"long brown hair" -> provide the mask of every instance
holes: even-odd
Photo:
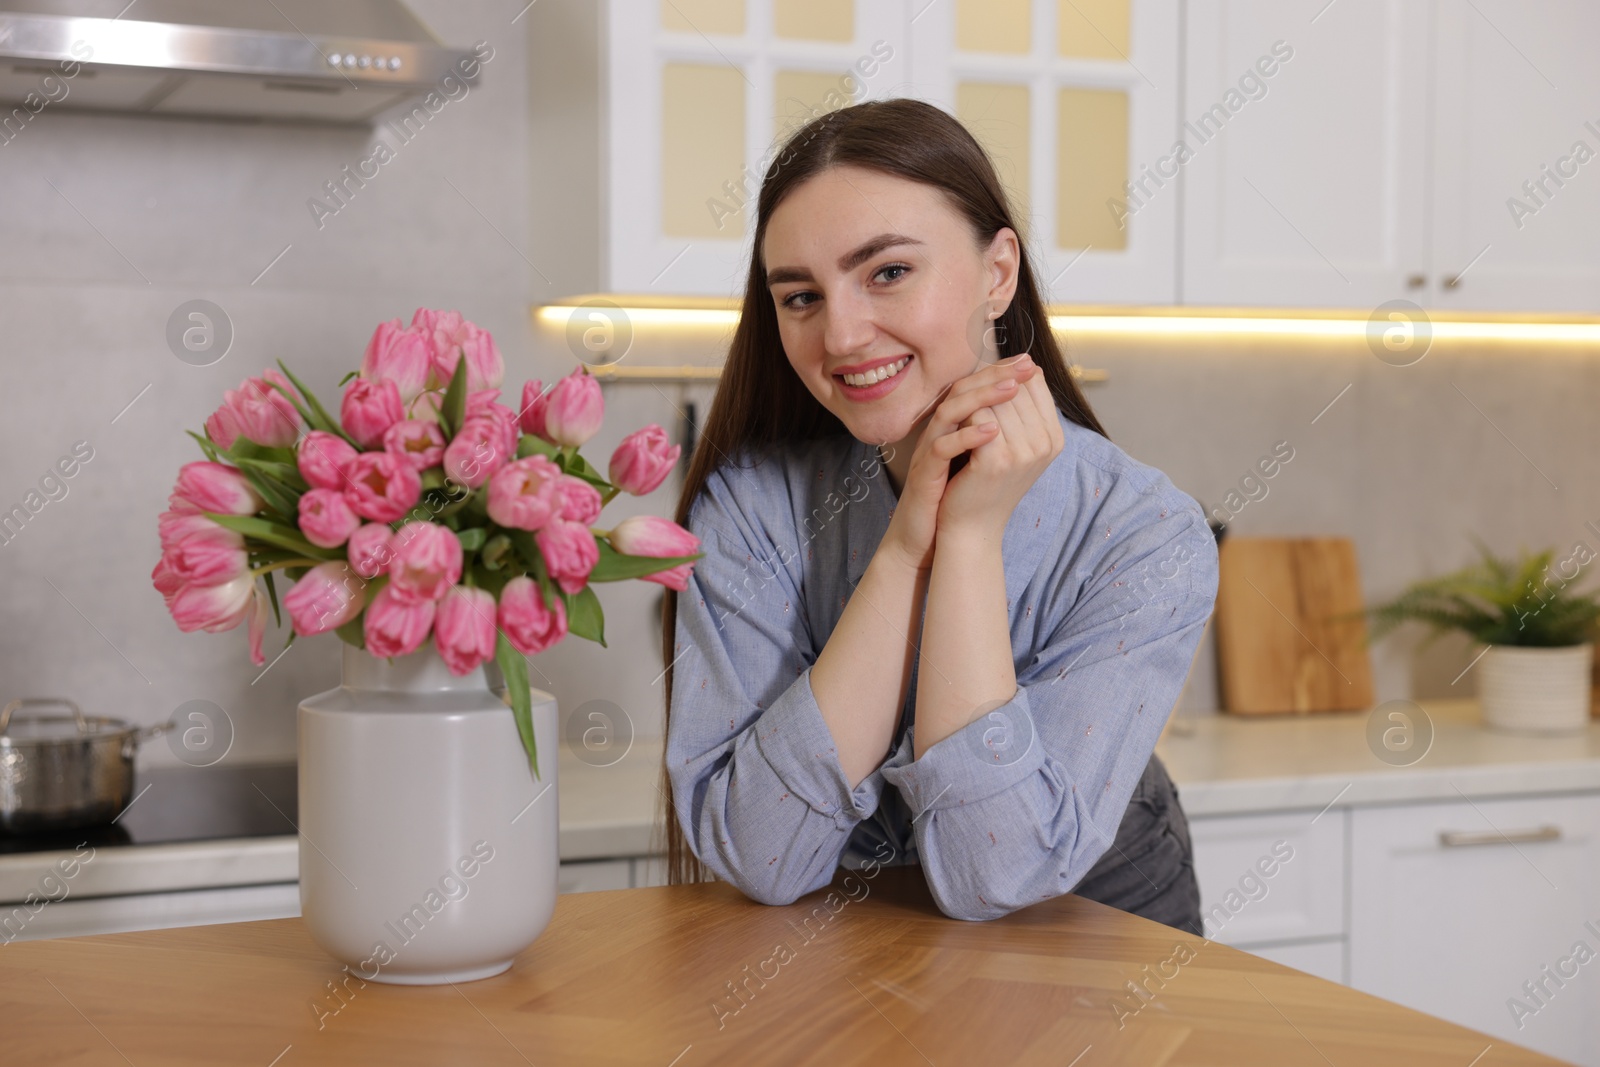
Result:
[[[970,223],[979,248],[986,247],[1003,226],[1018,233],[1021,252],[1015,298],[994,325],[999,358],[1029,351],[1062,413],[1073,422],[1108,437],[1074,381],[1053,334],[1022,236],[992,162],[962,123],[935,106],[911,98],[863,102],[820,116],[795,133],[776,156],[760,190],[751,259],[741,313],[714,397],[689,464],[674,518],[686,526],[691,508],[714,469],[744,448],[758,455],[791,442],[848,433],[842,422],[817,401],[781,354],[783,350],[774,301],[768,290],[761,246],[774,209],[803,181],[835,165],[854,165],[939,188]],[[678,820],[664,756],[661,781],[669,885],[711,880],[712,874],[690,848]],[[677,592],[665,591],[662,624],[666,724],[670,723],[677,603]]]

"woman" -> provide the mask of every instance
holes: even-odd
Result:
[[[828,884],[839,867],[917,863],[945,915],[982,921],[1069,891],[1199,934],[1199,903],[1186,820],[1153,747],[1179,694],[1215,598],[1216,541],[1194,499],[1111,443],[1068,373],[992,163],[961,124],[934,106],[904,99],[865,103],[824,115],[793,135],[763,183],[742,315],[675,516],[704,542],[688,588],[665,601],[667,836],[670,883],[702,880],[708,870],[758,901],[781,905]]]

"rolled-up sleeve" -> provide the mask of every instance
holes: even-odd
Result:
[[[1196,503],[1190,502],[1142,525],[1102,560],[1104,565],[1034,656],[1017,667],[1018,687],[1011,700],[943,739],[912,761],[912,730],[880,772],[901,792],[913,813],[914,834],[927,883],[942,912],[956,919],[986,920],[1070,891],[1111,846],[1127,805],[1181,690],[1215,600],[1218,575],[1216,541]],[[1142,572],[1159,576],[1141,584],[1129,579]]]
[[[730,513],[714,493],[699,498],[688,526],[704,542],[687,589],[678,595],[671,708],[666,745],[668,770],[677,816],[694,853],[719,877],[761,903],[786,904],[829,883],[856,825],[875,812],[885,783],[877,770],[852,790],[811,687],[810,672],[816,656],[793,554],[804,550],[791,543],[783,552],[757,526]]]

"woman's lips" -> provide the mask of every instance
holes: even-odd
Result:
[[[853,401],[865,402],[874,400],[889,393],[911,368],[915,358],[909,353],[897,358],[907,361],[896,374],[865,387],[853,386],[844,381],[842,376],[834,374],[834,380],[842,395]]]

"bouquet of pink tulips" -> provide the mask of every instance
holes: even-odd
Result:
[[[162,555],[151,576],[181,631],[218,632],[247,622],[252,661],[260,667],[268,607],[281,622],[275,572],[293,581],[281,599],[293,625],[288,640],[330,631],[375,656],[411,654],[431,638],[450,671],[464,675],[492,657],[503,671],[517,728],[537,775],[526,660],[572,633],[604,644],[602,609],[590,583],[638,578],[683,591],[700,546],[695,536],[668,519],[636,515],[607,530],[592,526],[617,493],[647,494],[664,482],[681,452],[654,423],[625,437],[603,475],[577,452],[602,424],[603,402],[599,383],[581,366],[546,390],[537,379],[524,384],[520,412],[497,402],[505,366],[490,334],[453,312],[418,309],[409,328],[396,319],[377,327],[359,370],[348,375],[337,421],[283,363],[231,391],[195,438],[208,459],[184,465],[159,524]]]

